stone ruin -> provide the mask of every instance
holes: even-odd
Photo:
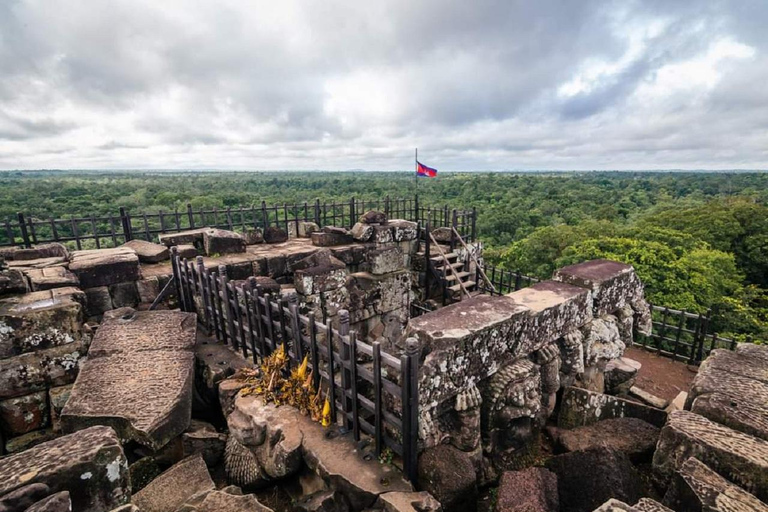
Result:
[[[768,497],[768,377],[768,351],[756,345],[740,345],[735,352],[717,351],[702,365],[686,401],[665,407],[632,385],[640,365],[622,356],[638,331],[651,334],[651,318],[642,285],[631,266],[601,259],[560,269],[548,280],[503,296],[477,294],[411,319],[412,303],[439,305],[437,289],[423,289],[428,268],[418,224],[368,211],[350,230],[304,222],[239,233],[209,228],[160,235],[157,243],[134,239],[117,248],[71,252],[61,244],[0,250],[0,511],[128,511],[289,510],[339,512],[368,510],[419,511],[765,510]],[[344,426],[323,427],[295,409],[240,392],[246,385],[236,372],[253,362],[214,340],[204,329],[205,309],[198,299],[195,313],[181,312],[169,254],[172,246],[182,257],[241,282],[253,277],[260,288],[336,325],[348,316],[350,328],[396,358],[418,343],[418,480],[407,482],[393,453],[379,459],[368,440],[354,441]],[[481,243],[454,250],[469,273],[482,258]],[[447,243],[449,235],[435,231],[437,243]]]

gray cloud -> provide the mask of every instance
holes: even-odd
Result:
[[[708,2],[684,1],[495,1],[353,2],[349,1],[246,3],[236,0],[209,3],[129,1],[64,1],[48,3],[8,0],[0,4],[0,168],[327,168],[409,169],[413,146],[419,146],[424,159],[442,169],[490,169],[697,168],[768,167],[767,35],[768,4],[757,0]]]

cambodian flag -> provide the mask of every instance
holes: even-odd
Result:
[[[436,169],[426,166],[421,163],[417,161],[417,168],[416,172],[418,177],[425,177],[432,178],[437,177],[438,172]]]

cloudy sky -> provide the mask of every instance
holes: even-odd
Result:
[[[768,167],[768,2],[764,0],[557,1],[505,0],[292,1],[0,0],[0,169],[42,168],[411,169],[416,145],[424,162],[445,170],[542,169],[719,169]]]

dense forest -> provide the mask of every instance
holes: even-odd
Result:
[[[660,305],[697,312],[713,309],[716,330],[726,336],[768,340],[768,173],[630,173],[626,172],[558,173],[446,173],[435,179],[416,180],[410,173],[242,172],[65,172],[38,171],[0,173],[0,219],[14,216],[18,211],[37,216],[65,217],[69,215],[114,213],[120,205],[132,212],[183,209],[189,202],[195,207],[220,207],[259,204],[262,200],[279,204],[314,200],[369,199],[419,196],[421,204],[479,209],[478,233],[486,245],[486,257],[489,262],[539,278],[548,277],[556,267],[583,260],[604,257],[632,263],[645,282],[650,300]]]

